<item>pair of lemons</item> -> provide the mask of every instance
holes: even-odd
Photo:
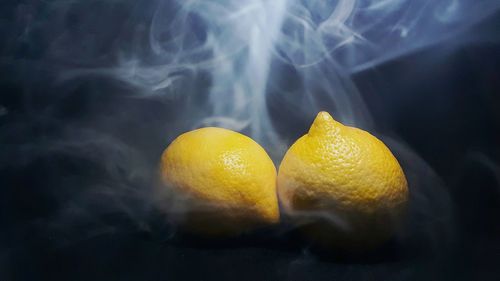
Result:
[[[182,134],[173,141],[164,152],[161,159],[161,179],[164,184],[163,189],[173,198],[170,212],[186,230],[199,234],[215,236],[235,235],[267,225],[278,223],[280,219],[280,207],[293,223],[297,224],[317,242],[331,246],[353,245],[360,248],[375,247],[390,237],[404,213],[408,198],[407,182],[399,163],[390,151],[380,140],[363,130],[343,125],[335,120],[326,112],[319,112],[308,133],[297,140],[286,153],[280,165],[278,175],[272,161],[263,148],[250,138],[239,133],[225,129],[212,127],[199,129]]]

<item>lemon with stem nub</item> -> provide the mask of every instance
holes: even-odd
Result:
[[[195,130],[182,134],[173,141],[163,153],[161,158],[160,171],[163,184],[162,191],[168,200],[163,205],[174,220],[178,222],[186,230],[192,233],[213,236],[225,236],[236,235],[263,226],[279,222],[279,211],[276,190],[276,169],[271,159],[262,147],[250,138],[234,131],[220,128],[209,127]]]
[[[383,142],[367,132],[353,127],[346,126],[336,121],[326,112],[319,112],[308,133],[297,140],[286,153],[279,168],[277,184],[279,198],[284,210],[297,224],[301,224],[304,230],[316,243],[342,249],[364,250],[373,248],[381,244],[391,236],[403,217],[408,199],[408,190],[406,178],[397,160]]]

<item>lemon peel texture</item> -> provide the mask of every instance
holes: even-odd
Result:
[[[307,235],[317,244],[343,249],[363,250],[375,248],[391,237],[404,215],[408,199],[408,186],[404,173],[397,160],[383,142],[367,132],[353,127],[345,126],[335,120],[326,112],[319,112],[308,133],[297,140],[286,153],[279,169],[277,184],[279,198],[285,212],[295,223],[299,224]]]
[[[261,226],[275,223],[279,221],[279,211],[276,190],[276,169],[272,161],[263,148],[249,137],[230,130],[212,127],[207,127],[185,133],[176,138],[167,148],[161,157],[160,170],[163,194],[169,199],[166,208],[170,215],[187,231],[196,234],[212,236],[230,236],[249,231]]]

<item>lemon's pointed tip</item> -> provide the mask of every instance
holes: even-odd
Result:
[[[330,131],[339,124],[328,112],[324,111],[320,111],[314,120],[309,132],[310,135],[314,135],[320,133]]]
[[[334,120],[333,118],[328,112],[324,111],[320,111],[317,115],[315,119],[314,123],[319,122],[329,122]]]

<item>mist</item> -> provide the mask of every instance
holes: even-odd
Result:
[[[317,112],[324,110],[346,125],[359,127],[381,138],[391,149],[402,165],[410,185],[410,209],[408,222],[393,242],[406,254],[418,252],[434,257],[449,254],[456,240],[457,219],[452,197],[443,178],[404,137],[371,112],[371,106],[355,78],[398,60],[429,50],[436,50],[427,64],[431,65],[461,48],[490,40],[489,34],[472,36],[468,32],[499,11],[500,2],[493,0],[468,1],[464,0],[424,1],[397,0],[319,1],[275,0],[165,1],[66,1],[58,0],[7,4],[10,22],[0,29],[5,34],[1,49],[5,54],[0,61],[10,82],[5,88],[21,93],[18,97],[6,90],[0,108],[2,155],[0,162],[6,184],[16,189],[14,197],[5,190],[4,209],[25,209],[12,214],[21,218],[20,222],[6,214],[0,257],[0,265],[11,256],[18,257],[45,246],[20,243],[32,232],[51,248],[61,249],[105,235],[139,233],[155,241],[165,242],[176,238],[176,230],[158,210],[157,185],[157,164],[162,151],[178,134],[200,127],[215,126],[236,130],[253,138],[265,148],[277,166],[290,144],[305,133]],[[315,259],[301,253],[298,258],[287,259],[286,266],[291,274],[303,265]],[[475,159],[498,177],[498,163],[481,153]],[[275,242],[293,232],[293,227],[284,226],[268,235]],[[307,252],[307,245],[300,244],[298,248]]]
[[[78,65],[62,70],[61,79],[71,79],[83,75],[94,74],[110,76],[134,87],[134,94],[143,97],[177,95],[202,95],[206,100],[201,107],[186,108],[190,112],[183,131],[202,126],[219,126],[245,132],[269,149],[276,158],[283,149],[281,136],[274,132],[266,103],[266,93],[280,91],[283,105],[290,108],[298,108],[299,114],[311,119],[320,109],[329,109],[341,122],[370,129],[374,125],[365,106],[349,76],[354,73],[443,41],[453,39],[454,35],[468,28],[496,11],[500,5],[495,1],[411,1],[397,0],[375,1],[280,1],[158,1],[135,7],[130,11],[131,15],[109,25],[116,25],[107,35],[103,30],[94,35],[94,40],[83,37],[88,47],[83,47],[80,37],[75,47],[74,32],[62,30],[50,49],[52,58]],[[72,52],[81,50],[90,53],[100,50],[95,44],[103,44],[96,38],[114,42],[111,52],[103,55],[101,61]],[[109,23],[105,13],[79,19],[80,28],[101,28]],[[62,18],[81,3],[55,2],[51,7]],[[186,89],[185,84],[190,83],[200,75],[206,75],[209,85],[203,88]],[[271,70],[273,65],[281,65],[294,73],[293,83],[290,78],[280,79],[281,73]],[[100,66],[79,67],[78,64],[96,64]],[[111,2],[107,8],[111,11],[114,5],[124,5]],[[289,83],[295,84],[291,92],[286,88]],[[327,108],[321,107],[327,99]]]

